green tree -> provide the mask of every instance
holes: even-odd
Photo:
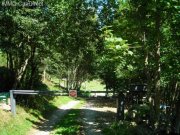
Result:
[[[0,31],[1,31],[0,36],[1,40],[0,49],[6,54],[7,62],[7,68],[8,68],[14,72],[15,76],[14,84],[13,88],[15,89],[20,88],[27,88],[31,89],[34,85],[33,84],[36,77],[35,78],[36,74],[38,77],[38,66],[40,63],[40,59],[42,58],[42,54],[43,54],[45,49],[45,45],[43,39],[43,32],[45,25],[45,24],[40,16],[42,15],[42,9],[38,7],[22,7],[4,6],[3,5],[2,10],[0,17],[0,24],[1,22]]]
[[[166,105],[169,104],[171,109],[172,109],[169,113],[173,111],[173,107],[179,100],[179,91],[178,93],[179,85],[179,74],[177,71],[179,65],[178,58],[179,53],[178,46],[179,35],[178,28],[179,20],[177,15],[179,11],[178,1],[160,1],[162,0],[155,1],[143,1],[141,0],[135,1],[129,0],[131,1],[119,1],[119,10],[115,14],[110,29],[115,37],[120,37],[125,40],[127,40],[129,50],[133,52],[132,57],[127,56],[123,56],[126,67],[130,62],[130,69],[126,68],[128,72],[131,72],[132,76],[123,76],[122,67],[117,65],[113,62],[111,63],[113,72],[108,71],[111,67],[103,67],[116,79],[121,76],[128,83],[135,83],[135,82],[148,84],[148,97],[152,97],[151,106],[154,111],[154,113],[150,116],[154,116],[150,119],[154,127],[156,122],[157,123],[161,124],[160,115],[161,112],[159,108],[160,104],[165,103]],[[120,70],[119,75],[114,73],[116,68]],[[177,106],[174,111],[179,110]],[[167,118],[170,117],[168,113]],[[176,112],[176,116],[179,117]],[[123,62],[122,60],[120,66]],[[172,100],[172,95],[174,97]],[[121,56],[120,54],[117,56]]]
[[[57,66],[55,67],[58,71],[58,69],[62,69],[61,73],[62,72],[60,77],[64,77],[67,78],[68,88],[66,89],[80,89],[81,83],[87,79],[89,75],[93,73],[93,67],[98,50],[100,48],[101,44],[101,39],[100,35],[101,31],[98,28],[98,23],[95,10],[91,7],[89,3],[81,0],[77,1],[65,2],[65,4],[68,8],[62,11],[61,12],[61,8],[58,8],[54,10],[54,11],[50,9],[53,13],[57,12],[62,15],[60,19],[59,17],[61,16],[55,14],[53,22],[49,24],[50,30],[53,31],[55,26],[56,28],[55,32],[57,32],[52,39],[54,40],[54,58]],[[59,5],[62,3],[58,3]]]

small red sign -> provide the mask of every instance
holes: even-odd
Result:
[[[69,90],[69,96],[72,97],[77,97],[77,90]]]

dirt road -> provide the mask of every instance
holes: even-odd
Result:
[[[109,100],[101,99],[91,99],[89,100],[88,100],[86,105],[82,108],[82,114],[84,126],[84,134],[87,135],[103,135],[102,130],[105,127],[109,126],[111,122],[115,120],[115,114],[116,110],[115,106],[115,102],[108,99]]]
[[[94,99],[87,99],[87,103],[81,108],[81,118],[80,118],[83,124],[82,134],[83,135],[103,135],[102,130],[105,127],[110,125],[110,122],[113,122],[115,119],[115,113],[116,111],[115,104],[114,100],[93,98]],[[59,107],[59,109],[53,113],[49,120],[44,121],[40,124],[35,126],[27,135],[50,135],[50,134],[57,122],[59,122],[64,115],[68,113],[68,111],[77,105],[81,101],[72,101],[67,104],[63,106]]]

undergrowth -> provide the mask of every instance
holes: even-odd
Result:
[[[117,122],[111,123],[113,124],[109,127],[104,128],[103,131],[104,135],[153,135],[153,133],[147,126],[143,125],[136,125],[131,122],[127,121],[119,121],[121,122]]]

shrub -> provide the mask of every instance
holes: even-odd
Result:
[[[132,123],[131,123],[127,121],[121,121],[119,122],[114,122],[109,128],[105,128],[103,132],[104,132],[105,135],[133,135],[132,129],[133,131],[133,127]]]
[[[119,121],[121,122],[117,122],[113,123],[110,127],[104,129],[103,131],[105,135],[153,135],[153,131],[145,125],[136,125],[132,122],[126,121]]]

